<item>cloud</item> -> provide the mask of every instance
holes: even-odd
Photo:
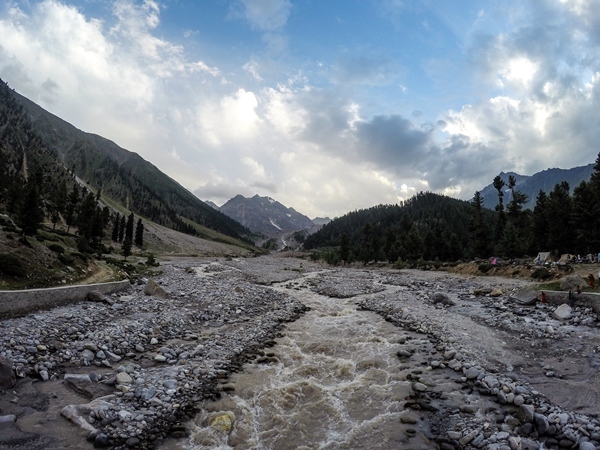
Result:
[[[254,29],[261,31],[271,32],[281,30],[286,24],[289,17],[292,5],[290,0],[240,0],[232,3],[230,11],[233,17],[245,19],[250,25]]]
[[[342,84],[360,84],[378,86],[383,86],[391,84],[400,76],[402,69],[399,64],[388,57],[384,56],[377,57],[372,55],[347,55],[338,60],[334,68],[333,73],[333,77],[336,82]]]
[[[237,0],[231,4],[229,17],[243,20],[249,24],[251,29],[262,32],[262,39],[273,53],[279,54],[285,51],[288,45],[288,39],[283,33],[292,9],[292,5],[290,0]]]

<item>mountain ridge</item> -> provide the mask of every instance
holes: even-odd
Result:
[[[514,172],[501,172],[499,175],[507,184],[509,176],[514,176],[516,180],[516,184],[515,189],[526,195],[529,199],[524,205],[525,208],[531,209],[535,206],[536,198],[540,190],[550,194],[555,185],[565,181],[569,183],[571,193],[583,181],[589,181],[594,167],[594,162],[585,166],[579,166],[569,169],[549,168],[531,175],[521,175]],[[485,208],[494,209],[498,202],[498,193],[491,183],[479,191],[483,198]],[[511,192],[506,185],[504,188],[504,204],[508,203],[512,197]]]
[[[25,109],[36,132],[42,136],[63,164],[96,189],[102,189],[103,193],[134,212],[168,227],[193,234],[202,233],[185,222],[182,218],[188,219],[198,224],[235,238],[247,240],[251,232],[234,220],[207,205],[173,179],[162,172],[153,164],[134,152],[124,149],[114,142],[99,135],[82,131],[23,96],[13,91],[16,98]]]
[[[250,198],[238,194],[221,206],[220,211],[243,225],[253,232],[263,234],[270,237],[278,236],[282,233],[291,232],[314,227],[315,224],[306,216],[298,212],[294,208],[288,207],[268,196],[262,197],[257,194]]]

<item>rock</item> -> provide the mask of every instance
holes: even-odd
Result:
[[[560,285],[560,289],[564,291],[570,291],[568,290],[575,291],[578,286],[582,287],[587,285],[587,283],[581,275],[577,274],[572,274],[562,279]]]
[[[480,373],[480,371],[478,368],[474,367],[471,367],[463,371],[465,375],[467,377],[466,378],[470,380],[477,379]]]
[[[449,297],[447,294],[438,292],[433,295],[432,298],[433,303],[436,304],[440,303],[447,306],[454,306],[455,302],[451,299]]]
[[[232,429],[233,424],[235,420],[235,416],[232,412],[228,411],[229,412],[219,413],[208,420],[211,427],[221,431],[228,432]]]
[[[167,298],[167,294],[165,290],[157,284],[154,280],[150,279],[146,284],[143,289],[143,293],[146,295],[151,295],[162,299]]]
[[[156,355],[154,358],[155,361],[159,362],[163,362],[167,361],[167,358],[163,355]]]
[[[11,415],[6,415],[0,416],[0,424],[10,423],[14,423],[16,420],[16,416],[13,414],[9,414]]]
[[[0,356],[0,388],[8,389],[13,388],[16,384],[16,377],[15,373],[12,368],[12,362],[5,358]]]
[[[495,289],[489,294],[491,298],[492,297],[499,297],[503,295],[505,293],[500,289]]]
[[[133,380],[131,376],[128,373],[124,372],[121,372],[117,373],[116,378],[118,384],[131,384]]]
[[[569,319],[572,315],[572,309],[569,305],[565,304],[561,304],[553,313],[553,317],[554,317],[559,320],[564,320]]]
[[[596,446],[590,442],[581,442],[578,447],[578,450],[596,450]]]
[[[475,439],[477,437],[478,433],[477,431],[473,431],[471,432],[459,439],[459,442],[461,446],[465,446]]]
[[[535,410],[534,405],[524,404],[519,407],[518,416],[519,420],[524,424],[533,422],[534,418]]]
[[[110,446],[110,443],[109,436],[104,433],[100,433],[96,435],[94,442],[94,448],[105,448]]]
[[[429,388],[424,384],[419,382],[415,382],[412,386],[413,390],[417,392],[424,392]]]
[[[549,423],[547,418],[544,414],[535,413],[534,416],[534,423],[538,432],[539,435],[542,436],[548,431],[549,427]]]
[[[83,430],[84,430],[90,433],[96,430],[87,420],[91,412],[94,411],[97,416],[99,411],[111,409],[112,404],[102,399],[97,399],[87,404],[79,405],[69,405],[64,407],[61,411],[61,415],[76,425]]]
[[[97,291],[90,291],[87,296],[87,300],[93,302],[104,302],[104,296],[101,292]]]
[[[522,290],[517,292],[510,297],[510,300],[518,304],[526,306],[528,305],[532,305],[536,303],[538,298],[538,291],[528,290]]]

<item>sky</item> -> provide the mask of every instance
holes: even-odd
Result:
[[[80,129],[100,135],[145,158],[200,198],[221,205],[236,195],[270,197],[311,217],[335,217],[359,209],[401,202],[424,190],[469,200],[503,170],[528,175],[550,168],[569,168],[593,163],[600,152],[600,0],[29,0],[7,0],[0,8],[0,77],[15,90]]]

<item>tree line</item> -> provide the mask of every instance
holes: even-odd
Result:
[[[499,176],[494,178],[493,185],[497,193],[497,203],[493,211],[484,207],[482,194],[477,190],[470,202],[459,200],[428,192],[422,192],[410,199],[397,205],[382,205],[352,212],[327,224],[320,231],[306,238],[304,246],[307,250],[321,249],[318,255],[331,263],[361,261],[365,263],[372,261],[454,261],[465,259],[498,257],[513,258],[536,255],[539,251],[550,251],[556,256],[566,253],[593,254],[600,252],[600,154],[598,154],[590,180],[581,182],[572,192],[567,181],[557,183],[549,193],[539,190],[533,210],[523,208],[529,198],[517,189],[515,177],[511,176],[505,181]]]

